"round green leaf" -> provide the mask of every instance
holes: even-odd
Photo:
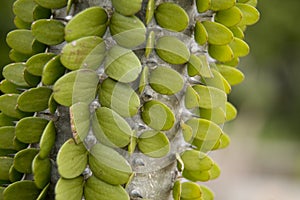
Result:
[[[233,67],[224,65],[217,65],[219,71],[226,80],[227,80],[230,85],[236,85],[242,82],[244,79],[245,78],[243,73],[239,70]]]
[[[162,3],[156,8],[155,13],[155,17],[158,24],[160,26],[163,28],[170,29],[168,30],[179,32],[184,31],[187,27],[189,23],[189,17],[185,10],[178,5],[174,3],[169,2],[165,2],[163,3]]]
[[[35,0],[35,2],[43,7],[51,9],[56,9],[64,7],[67,5],[67,0],[50,0],[52,1],[46,0]]]
[[[137,113],[140,106],[140,101],[138,96],[134,90],[128,84],[124,83],[120,83],[113,80],[109,78],[106,78],[102,83],[99,89],[99,100],[101,105],[110,108],[119,114],[124,117],[128,117],[133,116]]]
[[[222,90],[226,93],[229,93],[231,91],[231,87],[224,77],[221,74],[221,73],[214,69],[210,70],[212,71],[213,77],[211,78],[203,78],[206,85],[209,86]]]
[[[153,31],[151,31],[148,36],[145,49],[145,56],[148,58],[152,52],[154,48],[155,44],[155,32]]]
[[[51,175],[51,163],[49,158],[47,158],[43,159],[39,157],[39,154],[34,157],[32,165],[32,170],[34,177],[34,181],[36,185],[39,189],[43,189],[50,181]]]
[[[47,158],[51,151],[53,146],[54,146],[55,142],[56,134],[55,126],[53,121],[49,121],[42,134],[40,141],[40,149],[39,156],[42,160],[43,159]]]
[[[236,118],[237,114],[237,110],[230,102],[226,102],[226,121],[230,121]]]
[[[34,21],[33,13],[36,8],[39,5],[37,4],[36,4],[34,0],[18,0],[14,2],[13,6],[13,10],[14,14],[24,21],[29,23],[33,21]]]
[[[54,57],[56,55],[53,53],[40,53],[33,56],[29,59],[27,60],[26,65],[26,70],[33,75],[38,76],[42,76],[43,69],[46,63]]]
[[[27,84],[31,87],[37,87],[37,86],[40,82],[41,81],[41,77],[37,76],[35,76],[30,73],[25,69],[24,72],[24,78]]]
[[[93,71],[86,69],[80,69],[82,70],[73,71],[69,73],[66,74],[56,81],[56,82],[53,87],[53,96],[56,101],[60,104],[66,106],[70,106],[78,102],[84,102],[88,103],[92,102],[95,98],[97,87],[99,80],[97,73]]]
[[[42,19],[35,21],[31,26],[32,33],[38,41],[47,45],[56,45],[62,43],[64,40],[64,25],[61,21],[53,19]]]
[[[110,184],[115,185],[123,184],[127,183],[132,173],[132,170],[129,163],[117,152],[111,148],[98,143],[99,144],[94,145],[91,149],[89,157],[89,165],[94,175],[98,178]]]
[[[106,49],[105,44],[102,38],[95,36],[87,36],[89,37],[84,37],[67,44],[63,47],[62,52],[60,59],[61,59],[61,63],[67,68],[71,70],[84,69],[95,69],[99,68],[104,58],[105,51]]]
[[[181,184],[179,180],[178,180],[174,183],[172,191],[172,195],[174,200],[180,200],[181,190]]]
[[[105,34],[107,26],[108,21],[108,17],[106,12],[104,8],[98,7],[91,7],[84,10],[73,17],[67,24],[65,28],[65,40],[68,42],[79,39],[83,37],[90,36],[97,36],[101,37]]]
[[[231,27],[237,25],[241,20],[243,15],[239,8],[238,8],[235,6],[234,6],[230,8],[225,10],[218,11],[215,16],[215,21],[224,25],[228,27]]]
[[[209,171],[193,171],[184,169],[182,173],[182,176],[187,179],[195,182],[199,181],[204,182],[209,181],[210,179],[210,175]]]
[[[5,180],[9,181],[10,180],[9,177],[9,171],[12,165],[13,165],[13,161],[14,159],[10,157],[0,157],[0,180]]]
[[[168,130],[172,128],[175,122],[175,117],[172,111],[169,107],[162,103],[158,101],[154,100],[150,100],[144,104],[141,110],[142,111],[141,115],[144,122],[150,127],[156,130]]]
[[[210,8],[211,4],[211,0],[196,0],[196,5],[198,13],[201,13],[206,11]]]
[[[139,136],[138,141],[138,147],[142,153],[150,157],[157,158],[159,158],[165,156],[169,153],[170,149],[170,145],[169,141],[167,137],[164,133],[155,131],[145,131]]]
[[[199,185],[197,183],[191,182],[183,182],[181,185],[181,196],[180,194],[181,199],[191,199],[198,200],[202,199],[202,192]]]
[[[15,155],[14,160],[14,168],[18,171],[22,173],[31,174],[32,172],[32,162],[34,158],[38,153],[39,150],[34,148],[29,148],[20,151]]]
[[[118,185],[112,185],[102,181],[94,176],[92,176],[88,178],[84,188],[85,199],[88,200],[100,200],[98,199],[105,200],[128,200],[130,199],[128,194],[124,188],[122,186]]]
[[[184,164],[184,169],[195,171],[205,171],[211,169],[214,164],[213,160],[204,153],[194,150],[185,150],[181,155],[181,159]]]
[[[133,134],[133,132],[131,128],[125,119],[124,119],[118,114],[114,111],[108,108],[104,107],[101,107],[96,110],[96,113],[95,118],[93,122],[93,126],[94,132],[98,140],[102,142],[106,145],[121,147],[124,147],[129,144],[130,140],[130,138]]]
[[[15,125],[14,121],[17,121],[17,119],[12,117],[10,117],[4,114],[5,113],[0,113],[0,127],[7,126],[13,126]]]
[[[211,0],[211,5],[210,9],[214,11],[216,11],[228,9],[232,7],[236,4],[236,0]]]
[[[200,186],[202,193],[203,199],[208,200],[214,200],[214,195],[212,191],[205,186],[200,185],[202,186]]]
[[[36,200],[45,200],[48,194],[48,189],[49,191],[50,182],[49,184],[45,186],[41,192]]]
[[[157,92],[161,94],[170,95],[175,94],[182,90],[182,89],[184,85],[184,81],[182,77],[178,72],[171,68],[160,66],[159,66],[150,72],[149,82],[151,87]]]
[[[199,107],[201,101],[199,96],[197,92],[190,86],[189,85],[186,89],[184,101],[185,102],[185,106],[187,109],[191,109],[197,107]]]
[[[142,69],[140,61],[133,51],[124,48],[116,45],[111,48],[108,52],[106,59],[105,66],[105,73],[111,78],[118,81],[126,83],[131,82],[137,79],[139,74],[140,73]]]
[[[26,200],[31,200],[36,199],[39,195],[40,191],[36,186],[34,182],[29,180],[22,180],[24,181],[20,181],[10,184],[4,191],[4,195],[3,193],[4,199],[11,200],[15,200],[19,199]]]
[[[42,111],[48,108],[48,101],[52,92],[53,91],[49,88],[45,87],[39,87],[37,88],[33,88],[26,91],[21,94],[18,98],[18,109],[22,110],[20,111],[31,112],[35,112]]]
[[[87,167],[88,157],[87,158],[88,152],[83,143],[78,144],[77,145],[73,139],[68,139],[63,145],[59,151],[57,157],[57,162],[59,174],[64,178],[70,179],[78,177],[84,170]]]
[[[57,108],[58,104],[55,100],[53,96],[54,96],[53,93],[52,94],[49,99],[48,104],[49,110],[51,114],[54,114]]]
[[[24,175],[24,174],[19,172],[15,169],[13,165],[12,165],[9,171],[9,180],[12,182],[16,182],[22,180],[22,179]]]
[[[142,0],[111,0],[112,4],[116,11],[122,14],[123,15],[127,16],[131,16],[135,14],[139,11],[141,10],[142,6]]]
[[[11,31],[7,34],[6,41],[9,46],[19,52],[26,55],[30,55],[45,51],[46,46],[45,45],[38,42],[36,40],[33,35],[31,30],[19,29]]]
[[[19,121],[18,122],[16,126],[16,131],[15,133],[18,140],[24,143],[36,143],[40,141],[40,138],[48,122],[46,119],[38,117],[27,117],[25,118],[24,118]]]
[[[236,26],[232,26],[234,27],[229,27],[229,29],[230,29],[234,36],[235,37],[242,39],[244,39],[245,35],[244,37],[244,32],[243,31],[240,27]]]
[[[83,192],[84,180],[83,176],[79,176],[73,179],[68,179],[60,178],[57,183],[55,187],[55,199],[58,200],[64,200],[68,199],[77,200],[82,200]]]
[[[19,29],[30,29],[31,25],[31,24],[30,22],[26,22],[21,19],[20,17],[16,16],[15,15],[14,22],[15,26]]]
[[[1,112],[10,117],[11,117],[15,118],[20,119],[24,117],[32,115],[32,113],[28,113],[20,111],[17,107],[17,100],[19,96],[18,94],[6,94],[0,96],[0,108]]]
[[[219,107],[211,109],[200,108],[200,116],[201,118],[209,120],[217,124],[223,124],[226,120],[225,112],[223,108]]]
[[[171,64],[183,64],[189,61],[190,53],[185,44],[177,38],[173,36],[163,36],[157,40],[156,48],[156,52],[160,58],[167,62]]]
[[[252,25],[256,23],[259,19],[260,18],[260,14],[258,10],[254,7],[250,5],[241,3],[237,3],[236,6],[239,8],[243,15],[242,18],[241,22],[238,24],[239,26],[248,25]]]
[[[233,35],[231,31],[225,26],[219,23],[210,21],[203,21],[202,23],[206,30],[208,35],[208,43],[214,45],[225,45],[230,43],[233,39]]]
[[[73,104],[70,108],[70,120],[73,136],[73,137],[77,144],[83,141],[85,141],[84,140],[88,134],[90,127],[91,117],[89,104],[83,102],[79,102],[75,104]]]
[[[22,92],[20,89],[21,89],[21,87],[14,84],[5,79],[3,79],[0,83],[0,89],[2,93],[7,94],[18,94]]]
[[[46,63],[43,69],[42,76],[42,83],[45,85],[53,85],[60,77],[64,75],[66,69],[65,68],[61,63],[60,58],[60,56],[57,56],[53,58],[48,62]]]
[[[24,62],[28,59],[29,59],[31,55],[27,55],[19,52],[14,49],[11,49],[9,53],[9,57],[12,61],[17,62]]]
[[[229,44],[230,47],[233,52],[233,53],[235,57],[243,57],[249,54],[250,50],[250,49],[247,43],[241,39],[235,37]]]
[[[220,62],[227,62],[231,61],[234,57],[234,54],[232,50],[229,45],[209,45],[208,51],[210,56]]]
[[[15,147],[13,143],[13,140],[15,136],[15,127],[13,126],[2,126],[4,127],[0,127],[0,149],[15,149]],[[1,181],[1,177],[0,179]]]
[[[140,76],[140,78],[138,90],[140,94],[142,94],[145,88],[148,83],[149,72],[149,68],[146,66],[145,66]]]
[[[114,40],[118,43],[118,45],[128,48],[132,48],[142,44],[145,41],[146,37],[146,29],[142,21],[137,17],[133,15],[134,16],[125,16],[120,14],[116,12],[115,11],[111,18],[109,28]]]
[[[23,87],[27,87],[29,86],[27,82],[25,80],[24,76],[24,72],[26,68],[26,67],[25,63],[13,63],[6,65],[3,70],[3,75],[7,80],[16,85]]]

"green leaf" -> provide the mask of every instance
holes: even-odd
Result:
[[[210,9],[214,11],[224,10],[232,7],[236,4],[236,0],[211,0],[211,7]]]
[[[180,200],[181,192],[181,184],[179,180],[175,181],[175,182],[173,186],[172,193],[172,195],[174,200]]]
[[[55,142],[56,134],[55,126],[53,121],[49,121],[42,134],[39,145],[40,145],[40,149],[39,156],[42,160],[43,159],[47,158],[51,151],[53,146],[54,146]]]
[[[53,87],[53,93],[55,101],[56,101],[60,104],[66,106],[70,106],[78,102],[83,102],[88,103],[92,102],[95,98],[97,87],[99,81],[98,74],[94,71],[93,71],[86,69],[80,69],[82,70],[73,71],[69,73],[66,74],[56,81],[56,82]]]
[[[54,57],[56,55],[53,53],[40,53],[38,54],[37,54],[28,59],[26,63],[26,70],[33,75],[38,76],[42,76],[43,69],[46,63]]]
[[[102,106],[110,108],[119,114],[124,117],[129,117],[133,116],[137,113],[140,106],[140,101],[138,96],[132,88],[128,84],[124,83],[120,83],[113,80],[109,78],[106,78],[102,83],[99,89],[99,101]]]
[[[199,45],[203,45],[207,43],[208,41],[208,34],[204,26],[201,22],[197,21],[196,22],[194,30],[194,36],[195,40]]]
[[[144,66],[143,70],[140,76],[140,78],[138,90],[141,95],[144,92],[145,88],[148,83],[149,73],[149,68],[146,66]]]
[[[24,117],[32,115],[32,113],[27,113],[23,112],[18,109],[17,108],[17,100],[19,96],[18,94],[6,94],[0,96],[0,108],[1,112],[10,117],[11,117],[15,118],[20,119]]]
[[[241,22],[238,24],[239,26],[248,25],[252,25],[258,22],[259,18],[260,18],[260,14],[258,10],[254,7],[250,5],[246,4],[238,3],[236,5],[241,11],[243,15]]]
[[[85,199],[88,200],[100,200],[98,199],[105,200],[128,200],[130,199],[128,194],[124,188],[122,186],[118,185],[112,185],[102,181],[94,176],[92,176],[88,178],[84,188]]]
[[[18,0],[14,2],[13,6],[13,10],[14,14],[24,21],[29,23],[34,21],[34,20],[38,19],[37,13],[35,15],[35,12],[40,12],[43,11],[44,13],[45,18],[49,12],[49,14],[50,14],[48,9],[43,8],[39,6],[39,5],[35,3],[35,0]]]
[[[215,22],[207,21],[203,21],[202,23],[206,30],[208,35],[208,43],[212,45],[225,45],[230,43],[233,39],[233,35],[231,31],[225,26],[219,23]]]
[[[27,117],[25,118],[24,118],[19,121],[18,122],[16,126],[16,131],[15,133],[18,140],[24,143],[36,143],[40,141],[40,138],[48,122],[46,119],[38,117]]]
[[[232,26],[234,27],[229,27],[229,28],[233,34],[235,38],[236,37],[242,39],[244,39],[245,36],[243,31],[240,27],[236,26]]]
[[[155,50],[156,48],[156,52],[160,58],[167,62],[171,64],[183,64],[189,61],[190,53],[185,44],[176,37],[172,36],[163,36],[158,39],[156,45]]]
[[[220,62],[227,62],[231,61],[234,57],[234,54],[232,50],[229,45],[209,45],[208,50],[209,55],[213,58]]]
[[[29,58],[30,58],[31,55],[27,55],[19,52],[14,49],[11,49],[9,53],[9,57],[12,61],[17,62],[23,62],[27,60]]]
[[[21,87],[14,84],[5,79],[3,79],[0,83],[0,89],[2,93],[7,94],[19,94],[23,91],[19,90],[22,88]]]
[[[75,104],[73,104],[70,108],[70,119],[71,127],[74,139],[77,144],[83,141],[87,136],[90,128],[91,118],[90,109],[89,104],[83,102],[79,102]]]
[[[237,114],[237,110],[230,102],[226,102],[226,121],[230,121],[236,118]]]
[[[184,169],[195,171],[205,171],[211,169],[214,164],[213,160],[208,156],[206,154],[199,151],[193,150],[186,150],[181,154],[181,158],[184,164]]]
[[[33,88],[26,91],[21,94],[18,98],[18,103],[17,101],[18,107],[19,110],[26,112],[35,112],[42,111],[48,108],[48,101],[52,93],[52,89],[45,87],[39,87],[37,88]]]
[[[14,159],[10,157],[0,157],[0,180],[5,180],[9,181],[10,180],[9,177],[9,171],[12,165],[13,165],[13,161]]]
[[[150,23],[153,18],[155,9],[155,0],[149,0],[147,4],[146,12],[145,17],[145,21],[147,26],[149,23]]]
[[[110,184],[115,185],[123,184],[127,183],[132,173],[132,170],[130,164],[116,151],[111,148],[98,143],[91,148],[89,158],[89,165],[94,175],[98,178]]]
[[[0,149],[15,149],[15,147],[13,143],[13,140],[15,136],[15,127],[13,126],[2,126],[4,127],[0,127]],[[1,177],[0,179],[1,181]]]
[[[142,153],[150,157],[156,158],[160,158],[165,156],[169,153],[170,149],[170,145],[169,141],[167,137],[164,133],[155,131],[145,131],[139,136],[138,141],[138,147]]]
[[[217,108],[209,109],[201,108],[200,111],[200,117],[211,121],[217,124],[223,124],[226,120],[226,114],[223,108],[219,107],[215,107]]]
[[[9,180],[12,182],[16,182],[22,180],[22,179],[24,175],[24,174],[19,172],[15,169],[13,165],[12,165],[9,170]]]
[[[50,182],[49,184],[45,186],[41,192],[36,200],[45,200],[48,194],[48,189],[49,191]]]
[[[13,49],[14,49],[20,53],[27,55],[30,55],[42,52],[44,51],[46,47],[45,45],[38,42],[36,40],[33,35],[31,30],[19,29],[15,30],[14,30],[8,33],[6,39],[7,44]]]
[[[54,96],[53,93],[52,94],[49,99],[48,104],[49,110],[51,114],[54,114],[57,108],[58,104],[55,100],[53,96]]]
[[[121,147],[124,147],[129,144],[130,140],[130,138],[133,134],[133,132],[131,128],[125,119],[124,119],[118,114],[114,111],[108,108],[105,107],[101,107],[96,110],[96,115],[93,117],[95,117],[93,121],[93,129],[96,136],[99,141],[104,142],[105,145]]]
[[[40,190],[36,187],[34,182],[29,180],[22,180],[24,181],[20,181],[10,184],[4,191],[4,195],[3,193],[4,199],[11,200],[15,200],[19,199],[26,200],[31,200],[35,199],[39,196]]]
[[[140,60],[138,58],[133,51],[124,48],[116,45],[111,48],[108,52],[107,57],[105,63],[105,73],[111,78],[118,81],[126,83],[131,82],[137,79],[139,74],[140,73],[142,69]]]
[[[77,200],[82,200],[83,192],[84,180],[83,176],[79,176],[73,179],[68,179],[60,178],[57,183],[55,187],[55,199],[58,200],[64,200],[68,199]]]
[[[59,174],[64,178],[69,179],[75,178],[82,174],[84,170],[87,166],[88,158],[88,152],[83,143],[78,144],[77,145],[73,139],[68,139],[63,145],[60,149],[57,156],[57,162]]]
[[[235,57],[243,57],[249,54],[250,50],[250,49],[247,43],[241,39],[235,37],[229,44],[229,45],[232,50]]]
[[[67,5],[67,0],[50,0],[52,1],[46,0],[34,0],[36,3],[43,7],[51,9],[56,9],[64,7]]]
[[[200,98],[200,107],[202,108],[206,108],[208,109],[218,107],[225,108],[225,104],[227,101],[227,97],[224,91],[221,90],[213,87],[201,85],[194,85],[193,88],[198,94]]]
[[[171,109],[166,105],[156,100],[151,100],[147,102],[146,102],[141,109],[142,113],[141,112],[142,119],[148,126],[156,130],[168,130],[172,128],[176,120],[174,115]]]
[[[177,93],[182,90],[182,89],[184,85],[184,81],[180,74],[178,72],[171,68],[161,66],[157,66],[155,69],[150,72],[149,83],[152,88],[152,89],[161,94],[170,95]]]
[[[203,199],[206,200],[214,200],[214,195],[212,191],[205,186],[200,185],[202,186],[200,186],[202,193]]]
[[[148,59],[153,50],[155,45],[155,33],[156,32],[152,31],[148,34],[148,36],[145,49],[145,55]]]
[[[104,8],[98,7],[91,7],[82,11],[73,17],[67,24],[65,28],[65,40],[68,42],[76,40],[84,37],[91,36],[97,36],[101,37],[105,34],[107,27],[108,20],[108,16]]]
[[[218,11],[215,16],[215,21],[224,25],[228,27],[231,27],[237,25],[242,19],[243,14],[242,13],[238,7],[234,6],[230,8],[225,10]]]
[[[185,200],[192,200],[190,199],[197,200],[202,200],[202,192],[199,185],[197,183],[191,182],[183,182],[181,185],[181,192],[180,199]]]
[[[37,86],[40,82],[41,81],[41,77],[37,76],[35,76],[30,73],[25,69],[24,72],[24,78],[27,84],[31,87],[37,87]]]
[[[142,6],[142,0],[111,0],[112,4],[115,10],[121,14],[127,16],[131,16],[135,14],[139,11],[141,10]]]
[[[166,2],[159,4],[155,11],[155,18],[159,26],[160,26],[169,30],[179,32],[184,31],[187,27],[189,23],[189,17],[185,10],[178,5],[174,3],[169,2]]]
[[[16,85],[23,87],[27,87],[29,86],[27,82],[25,80],[24,75],[24,71],[26,68],[26,67],[25,63],[13,63],[6,65],[3,69],[3,75],[7,80]]]
[[[60,56],[56,56],[46,63],[43,69],[42,76],[42,83],[45,85],[53,85],[60,77],[64,75],[66,69],[65,68],[62,64],[60,60]]]
[[[198,13],[202,13],[208,11],[206,10],[210,9],[211,5],[211,0],[196,0],[196,5]]]
[[[14,158],[14,164],[13,164],[15,169],[20,172],[23,173],[27,174],[31,174],[32,172],[32,162],[35,156],[38,154],[39,150],[35,148],[30,148],[22,150],[17,153],[16,154]]]
[[[34,177],[34,181],[36,185],[39,189],[43,189],[50,181],[51,177],[51,163],[49,158],[47,158],[43,159],[39,157],[39,154],[37,154],[33,160],[32,165],[32,170]]]
[[[244,80],[244,74],[239,70],[233,67],[224,65],[217,65],[219,71],[222,75],[228,82],[231,85],[236,85],[240,83]]]
[[[197,118],[192,118],[185,122],[187,124],[186,125],[190,126],[193,133],[193,137],[188,142],[194,145],[200,150],[203,152],[206,152],[213,149],[222,134],[222,129],[216,124],[215,123],[205,119]],[[185,132],[182,133],[185,134]]]
[[[117,44],[126,48],[133,48],[137,46],[143,44],[146,39],[146,29],[142,21],[137,17],[133,15],[134,16],[125,16],[120,14],[116,12],[115,11],[111,18],[109,28],[114,40],[118,43]]]
[[[0,127],[7,126],[13,126],[15,125],[14,121],[17,121],[17,119],[12,117],[10,117],[4,114],[5,113],[0,113]]]
[[[20,17],[16,16],[15,15],[14,22],[15,26],[19,29],[30,29],[31,25],[31,22],[27,22],[23,21]]]
[[[199,181],[204,182],[209,181],[210,179],[210,175],[209,171],[193,171],[184,169],[182,173],[182,176],[187,179],[195,182]]]
[[[210,70],[212,71],[213,77],[211,78],[203,78],[207,86],[209,86],[217,88],[224,91],[226,94],[230,93],[231,89],[231,87],[224,77],[218,71],[214,69]]]
[[[100,67],[101,64],[104,58],[105,51],[106,49],[105,44],[102,38],[95,36],[90,36],[81,38],[75,40],[70,43],[67,44],[63,47],[62,52],[60,59],[61,59],[61,63],[67,68],[71,70],[84,69],[91,69],[95,70]]]
[[[64,40],[64,25],[61,21],[53,19],[41,19],[32,23],[31,27],[32,33],[38,41],[47,45],[56,45],[62,43]]]
[[[186,89],[185,96],[184,100],[185,106],[187,109],[193,109],[191,108],[199,107],[200,103],[201,102],[200,97],[196,91],[190,86],[189,85]]]

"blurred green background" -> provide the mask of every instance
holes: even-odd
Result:
[[[246,79],[242,84],[234,87],[229,99],[239,108],[239,114],[237,119],[226,126],[225,130],[231,135],[232,143],[228,149],[211,154],[220,165],[223,173],[220,178],[207,184],[216,192],[216,200],[298,200],[300,195],[300,132],[298,128],[300,121],[300,93],[299,89],[300,83],[300,57],[299,53],[300,43],[300,27],[297,22],[300,5],[300,0],[259,0],[258,8],[261,13],[261,19],[257,24],[248,28],[246,34],[246,40],[252,49],[250,55],[240,61],[240,69],[245,73]],[[5,42],[5,35],[14,28],[11,7],[13,0],[3,0],[0,7],[0,19],[1,23],[0,30],[0,65],[2,69],[9,62],[8,54],[9,50]]]

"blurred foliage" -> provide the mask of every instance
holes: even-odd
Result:
[[[232,98],[236,105],[247,107],[258,115],[263,112],[266,121],[262,135],[268,138],[273,137],[281,139],[300,139],[300,133],[298,129],[300,108],[300,93],[299,91],[300,81],[299,77],[300,73],[300,58],[299,54],[300,36],[300,27],[297,22],[297,17],[299,12],[300,0],[290,0],[286,1],[276,0],[259,0],[258,6],[261,16],[259,23],[247,30],[246,41],[251,45],[251,52],[249,56],[242,61],[240,65],[246,76],[245,83],[237,87],[236,91],[232,94]]]

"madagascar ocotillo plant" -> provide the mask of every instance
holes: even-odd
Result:
[[[234,106],[228,102],[228,95],[231,91],[231,87],[243,81],[244,75],[237,67],[240,58],[249,54],[249,47],[244,40],[244,32],[248,26],[258,22],[257,0],[50,0],[15,0],[13,7],[16,29],[8,33],[6,40],[11,49],[10,56],[12,63],[4,67],[0,101],[0,200],[40,200],[44,199],[69,200],[136,200],[140,199],[157,200],[213,200],[215,194],[202,183],[217,178],[220,174],[220,169],[217,163],[209,156],[210,152],[227,147],[230,142],[229,136],[223,131],[223,125],[236,117],[237,112]]]

